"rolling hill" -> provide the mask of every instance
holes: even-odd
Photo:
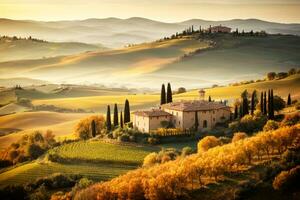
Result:
[[[168,23],[136,17],[126,19],[113,18],[97,19],[93,18],[84,20],[64,21],[52,21],[48,22],[38,21],[22,20],[0,19],[0,31],[2,34],[11,36],[15,35],[24,37],[33,36],[33,37],[51,41],[68,42],[100,43],[108,47],[121,47],[127,44],[149,42],[181,31],[189,26],[193,25],[198,28],[200,25],[205,28],[209,27],[209,25],[218,25],[220,24],[228,26],[234,29],[238,28],[242,30],[248,31],[252,30],[257,31],[264,30],[270,33],[295,34],[299,35],[300,31],[300,24],[286,24],[270,22],[254,19],[245,19],[247,20],[236,19],[224,21],[209,21],[198,19],[193,19],[181,22],[173,23]]]
[[[118,104],[121,109],[126,98],[130,101],[131,109],[133,111],[139,109],[144,109],[154,107],[159,105],[160,97],[158,94],[137,94],[137,95],[103,96],[82,97],[72,98],[52,99],[38,100],[34,100],[33,103],[35,105],[40,105],[42,104],[59,106],[71,109],[81,108],[91,110],[102,113],[106,113],[106,105],[110,105],[113,106],[114,102]],[[213,99],[217,100],[226,99],[231,101],[239,97],[242,92],[246,89],[251,93],[255,88],[258,92],[267,90],[271,88],[274,89],[275,95],[279,95],[283,97],[283,98],[287,98],[288,94],[291,93],[293,99],[300,99],[300,73],[280,80],[266,81],[248,84],[237,86],[228,86],[212,88],[205,89],[207,98],[210,95]],[[192,90],[185,93],[173,95],[173,101],[186,100],[194,100],[199,98],[198,90]]]
[[[40,78],[52,82],[58,82],[62,81],[73,83],[97,83],[117,87],[141,88],[145,87],[156,88],[160,87],[161,83],[170,82],[176,87],[184,86],[190,89],[197,87],[206,87],[216,84],[223,85],[234,82],[239,81],[259,78],[270,71],[288,71],[291,67],[296,67],[300,65],[300,37],[296,36],[280,35],[271,35],[264,37],[245,36],[237,37],[230,34],[228,35],[217,35],[210,37],[204,37],[194,36],[137,45],[121,49],[102,52],[89,52],[76,55],[55,57],[46,59],[14,61],[0,63],[0,73],[2,77],[13,77],[22,73],[23,76],[31,78]]]
[[[50,57],[65,55],[69,55],[89,51],[102,50],[106,49],[100,46],[75,42],[60,42],[62,43],[54,42],[50,42],[33,39],[29,39],[21,38],[21,39],[9,37],[0,37],[0,62],[16,60],[33,59],[40,59]]]

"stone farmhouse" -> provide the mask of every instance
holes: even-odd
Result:
[[[210,28],[211,32],[214,33],[230,33],[231,32],[231,28],[220,25],[218,26],[214,26]]]
[[[184,101],[175,102],[162,105],[158,108],[154,109],[137,111],[133,113],[133,126],[143,133],[149,133],[154,131],[162,127],[161,122],[166,121],[171,122],[176,128],[180,128],[182,130],[193,130],[195,123],[195,113],[197,113],[199,126],[198,127],[199,131],[205,130],[209,130],[215,127],[217,123],[224,122],[230,119],[231,113],[230,107],[223,104],[219,102],[210,102],[204,100],[204,96],[205,92],[202,90],[200,90],[200,100]]]

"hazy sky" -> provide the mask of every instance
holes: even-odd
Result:
[[[0,0],[0,18],[24,19],[47,20],[52,20],[98,18],[115,17],[123,18],[136,17],[144,17],[169,22],[182,21],[187,19],[196,18],[211,20],[224,20],[236,18],[257,18],[265,20],[281,22],[293,22],[300,23],[300,0],[147,0],[60,0]]]

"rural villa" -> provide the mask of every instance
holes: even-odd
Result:
[[[211,32],[214,33],[230,33],[231,32],[231,28],[220,25],[219,26],[215,26],[210,28]]]
[[[184,101],[174,102],[162,105],[158,108],[149,110],[137,111],[133,113],[134,118],[133,123],[134,127],[140,131],[145,133],[149,133],[154,131],[162,127],[162,122],[164,121],[171,122],[175,127],[184,130],[193,130],[195,123],[195,113],[197,113],[198,121],[198,130],[208,130],[213,128],[218,123],[226,121],[230,119],[231,112],[230,107],[223,104],[219,102],[210,102],[204,100],[205,93],[204,89],[199,91],[200,96],[200,100]]]

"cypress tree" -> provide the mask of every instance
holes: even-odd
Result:
[[[270,103],[269,101],[270,105],[270,119],[274,119],[274,102],[273,89],[270,91]]]
[[[118,120],[119,122],[118,117],[118,108],[116,103],[114,106],[114,110],[113,123],[114,127],[117,127],[119,124]]]
[[[239,106],[235,105],[234,118],[235,119],[239,118],[238,117],[238,107]]]
[[[243,103],[243,116],[247,115],[248,113],[249,115],[248,101],[247,97],[244,97],[243,100],[242,105]]]
[[[291,102],[291,95],[289,93],[288,97],[287,104],[289,107],[292,103]]]
[[[251,115],[255,114],[254,113],[255,107],[255,91],[253,91],[251,99]]]
[[[111,126],[111,116],[110,111],[110,107],[108,104],[107,108],[106,123],[106,127],[108,131],[111,131],[112,127]]]
[[[172,101],[172,92],[170,83],[168,83],[167,88],[167,103],[171,103]]]
[[[269,89],[268,92],[268,111],[267,109],[268,114],[268,118],[270,119],[271,113],[271,94]]]
[[[162,84],[161,93],[161,100],[160,104],[162,105],[166,103],[166,97],[165,86],[166,85]]]
[[[208,101],[211,102],[211,97],[210,95]]]
[[[239,109],[239,117],[242,118],[243,116],[243,106],[244,105],[240,104]]]
[[[262,114],[264,109],[263,98],[263,92],[261,92],[260,103],[260,108]]]
[[[195,113],[195,121],[194,128],[195,126],[195,131],[197,131],[199,126],[198,117],[197,110]]]
[[[120,115],[120,127],[123,128],[123,115],[121,110]]]
[[[264,101],[263,110],[263,114],[266,115],[267,115],[267,101],[266,92],[264,92],[264,98],[263,103]]]
[[[125,124],[129,122],[130,122],[130,109],[129,102],[126,98],[124,110],[124,122]]]
[[[96,124],[94,119],[93,121],[92,119],[91,126],[92,137],[95,137],[96,135]]]

